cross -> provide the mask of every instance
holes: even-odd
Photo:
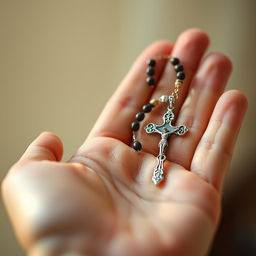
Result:
[[[164,178],[164,169],[163,165],[166,158],[165,153],[168,146],[168,139],[171,134],[181,135],[185,134],[188,130],[187,126],[182,125],[178,126],[173,126],[172,123],[173,119],[174,121],[173,105],[174,101],[174,97],[173,96],[169,96],[169,101],[170,105],[167,107],[167,111],[163,116],[163,120],[164,120],[163,124],[159,125],[153,124],[154,123],[150,123],[143,129],[145,129],[147,133],[158,133],[161,135],[161,139],[158,145],[159,147],[159,154],[157,157],[157,165],[154,171],[152,179],[155,185],[159,184]]]

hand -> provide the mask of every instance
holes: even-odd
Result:
[[[22,157],[11,169],[5,179],[2,186],[4,200],[18,239],[29,255],[60,255],[149,256],[158,255],[197,256],[206,254],[214,235],[220,214],[220,199],[223,180],[229,164],[236,139],[247,104],[245,97],[239,91],[230,91],[223,93],[224,88],[231,71],[231,63],[228,58],[219,53],[212,53],[201,59],[208,45],[208,37],[201,31],[193,29],[181,34],[174,46],[164,40],[153,44],[144,51],[109,101],[87,139],[67,163],[61,163],[62,143],[56,135],[48,132],[42,133],[28,148]],[[143,146],[142,152],[137,153],[130,147],[131,139],[130,123],[134,120],[134,116],[148,100],[170,92],[170,81],[174,79],[172,68],[162,62],[156,68],[156,75],[160,81],[155,90],[145,85],[146,60],[161,55],[171,54],[181,60],[187,76],[183,85],[179,99],[175,107],[177,123],[186,125],[190,131],[184,136],[172,136],[168,147],[165,176],[165,181],[159,186],[155,186],[151,180],[158,151],[159,136],[146,134],[142,131],[140,135]],[[165,107],[159,107],[152,111],[147,121],[160,122]]]

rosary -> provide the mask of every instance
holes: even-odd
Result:
[[[159,153],[157,157],[157,164],[154,170],[152,180],[156,186],[164,179],[164,162],[166,159],[166,150],[168,146],[168,140],[171,134],[181,135],[185,134],[188,130],[187,126],[182,125],[178,126],[173,126],[172,122],[174,119],[174,114],[173,112],[175,100],[177,100],[179,92],[185,78],[185,74],[183,70],[184,69],[182,65],[180,65],[178,58],[171,58],[170,61],[173,66],[176,73],[176,77],[174,89],[171,95],[163,95],[158,99],[151,99],[149,103],[143,106],[142,112],[137,113],[135,117],[136,121],[132,122],[131,127],[133,134],[133,147],[136,151],[140,151],[142,149],[142,145],[136,138],[136,133],[140,127],[140,123],[145,117],[145,113],[149,113],[156,106],[161,102],[168,103],[167,110],[163,116],[163,123],[159,125],[152,123],[147,124],[144,128],[147,133],[157,133],[161,135],[160,141],[158,145],[159,149]],[[151,59],[147,62],[148,66],[146,73],[147,75],[146,81],[149,86],[154,86],[156,83],[154,76],[154,68],[156,64],[156,59]],[[170,58],[166,56],[159,58],[160,59],[166,58]]]

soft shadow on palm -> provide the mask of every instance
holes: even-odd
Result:
[[[87,142],[86,146],[73,157],[72,161],[82,163],[90,168],[85,172],[81,170],[81,175],[85,176],[85,194],[87,193],[89,202],[84,202],[86,206],[85,217],[89,208],[93,213],[98,212],[89,218],[88,222],[102,223],[100,227],[106,230],[99,230],[98,241],[104,233],[102,241],[108,242],[102,247],[110,255],[125,255],[124,251],[129,255],[169,255],[173,253],[180,255],[192,253],[198,254],[197,248],[194,244],[195,239],[203,240],[208,239],[211,234],[212,226],[217,217],[218,210],[218,195],[211,185],[195,174],[174,163],[166,162],[167,171],[166,180],[161,186],[155,186],[151,180],[153,170],[156,164],[155,156],[143,152],[136,154],[133,149],[115,139],[100,137]],[[105,234],[110,238],[106,240]],[[80,195],[85,199],[86,195]],[[91,230],[87,230],[90,235]]]

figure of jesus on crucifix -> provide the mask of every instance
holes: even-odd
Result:
[[[185,134],[188,130],[187,126],[182,125],[178,126],[173,126],[172,123],[173,119],[174,121],[173,105],[174,101],[174,97],[173,96],[169,96],[169,106],[167,107],[167,111],[163,116],[164,123],[160,125],[152,124],[154,123],[150,123],[143,129],[145,129],[147,133],[158,133],[161,135],[161,139],[158,146],[159,146],[159,154],[157,157],[157,165],[154,171],[152,179],[155,185],[159,184],[164,178],[164,167],[163,165],[166,158],[166,157],[165,153],[168,146],[168,139],[171,134],[181,135]]]

